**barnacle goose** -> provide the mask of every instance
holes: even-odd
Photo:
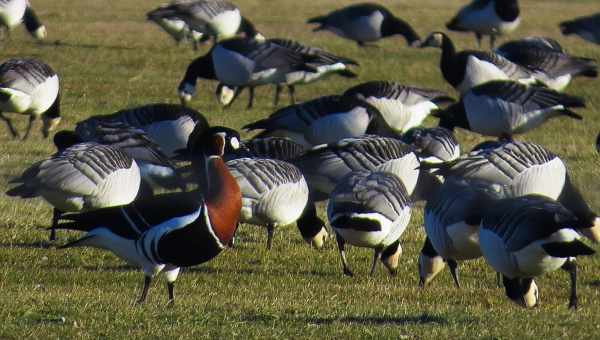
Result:
[[[174,32],[179,38],[183,29],[177,29],[181,24],[177,21],[182,21],[187,29],[192,35],[196,32],[203,35],[198,39],[204,41],[213,36],[215,42],[224,39],[232,38],[239,33],[244,33],[247,38],[260,38],[260,35],[253,24],[246,18],[241,16],[239,8],[235,5],[227,1],[219,0],[176,0],[168,4],[163,5],[147,14],[148,19],[156,22],[164,28],[167,32],[175,37]],[[172,26],[174,22],[177,26]]]
[[[506,294],[512,301],[525,307],[534,307],[538,301],[538,290],[532,278],[560,268],[569,272],[571,281],[570,308],[577,308],[576,279],[577,266],[574,260],[577,256],[595,254],[594,250],[579,240],[580,236],[581,221],[562,205],[544,196],[529,195],[522,197],[503,200],[492,205],[483,216],[479,235],[481,250],[488,264],[503,275],[503,282]]]
[[[84,211],[129,204],[136,198],[140,184],[140,171],[136,161],[117,148],[95,143],[80,143],[67,148],[47,159],[36,163],[23,172],[21,176],[12,180],[17,186],[7,191],[6,195],[24,198],[42,197],[54,207],[54,211],[50,239],[55,240],[55,229],[63,212]]]
[[[60,228],[86,231],[85,235],[78,240],[65,245],[61,248],[88,246],[109,250],[132,265],[141,267],[144,273],[144,286],[138,303],[143,303],[146,298],[152,278],[163,271],[167,280],[169,302],[174,303],[174,283],[179,273],[180,267],[194,266],[211,260],[221,252],[233,238],[239,219],[241,207],[241,195],[238,184],[228,170],[222,158],[225,149],[239,147],[239,141],[236,136],[231,136],[228,129],[212,127],[196,138],[191,146],[191,154],[196,155],[193,162],[194,171],[199,174],[199,189],[190,192],[166,194],[147,200],[136,202],[122,209],[104,209],[89,213],[73,214],[65,216],[74,222],[62,224]]]
[[[421,164],[422,169],[438,169],[437,173],[447,178],[460,178],[487,183],[501,193],[503,197],[517,197],[532,194],[542,195],[557,200],[574,213],[585,227],[580,230],[585,236],[595,242],[600,241],[600,218],[593,212],[570,179],[565,165],[559,157],[542,146],[531,142],[505,142],[496,147],[486,147],[462,156],[455,161],[447,163],[429,164]]]
[[[94,116],[78,123],[82,132],[82,138],[87,139],[86,131],[94,131],[96,126],[101,123],[114,124],[123,124],[144,130],[150,139],[154,142],[159,145],[163,152],[169,157],[175,156],[176,151],[186,149],[189,136],[195,128],[200,132],[204,131],[209,126],[205,117],[195,110],[181,105],[159,103],[161,104],[150,104],[132,108],[124,109],[112,114],[106,115]]]
[[[562,90],[568,85],[572,78],[579,76],[589,77],[593,78],[597,77],[597,64],[593,59],[571,56],[564,51],[558,42],[551,38],[535,37],[528,37],[523,39],[507,42],[496,49],[495,52],[515,63],[527,68],[538,75],[538,79],[551,88],[558,91]]]
[[[259,41],[252,39],[233,38],[216,44],[207,54],[196,59],[189,65],[178,88],[179,97],[183,104],[188,103],[194,94],[198,78],[213,80],[218,80],[229,88],[234,87],[242,88],[249,87],[250,95],[248,107],[252,107],[255,86],[270,84],[276,84],[285,83],[287,75],[295,71],[317,72],[316,68],[310,65],[311,61],[317,63],[322,57],[297,52],[268,41]]]
[[[432,110],[438,109],[438,104],[453,102],[454,100],[441,91],[402,85],[396,82],[382,81],[372,81],[357,85],[345,91],[344,96],[352,96],[362,100],[374,106],[381,114],[384,121],[390,129],[397,133],[402,133],[414,127],[419,126]]]
[[[506,81],[496,80],[479,85],[466,92],[461,98],[459,102],[442,111],[435,112],[434,115],[440,118],[439,126],[453,130],[457,126],[483,135],[511,139],[514,134],[522,134],[539,126],[549,119],[556,117],[563,116],[580,120],[584,118],[570,110],[573,108],[586,107],[583,99],[554,91],[545,87],[532,85],[528,86],[512,81]]]
[[[520,25],[520,12],[517,0],[473,0],[470,4],[463,7],[452,20],[445,25],[450,30],[464,32],[474,32],[479,46],[481,46],[481,39],[483,35],[490,35],[490,48],[494,47],[496,36],[514,31]]]
[[[243,149],[248,152],[248,157],[259,158],[268,158],[286,161],[292,161],[304,154],[308,150],[304,146],[288,138],[282,137],[256,137],[252,139],[243,141],[242,142]]]
[[[309,147],[338,141],[343,138],[356,137],[369,133],[378,133],[381,119],[378,110],[371,105],[357,98],[333,95],[318,98],[299,104],[289,106],[276,111],[268,117],[246,125],[242,128],[250,131],[262,129],[261,135],[275,135],[288,137],[296,142]]]
[[[493,52],[466,50],[457,52],[453,43],[445,33],[439,32],[433,32],[428,37],[421,45],[421,47],[434,47],[442,49],[442,54],[440,60],[440,68],[443,76],[446,81],[461,93],[464,93],[473,87],[489,81],[510,79],[527,84],[537,82],[536,75],[525,68],[512,62],[500,55]]]
[[[345,248],[346,243],[360,247],[374,248],[374,256],[370,274],[374,274],[378,260],[382,261],[392,275],[396,274],[398,263],[402,250],[399,239],[404,232],[410,220],[411,212],[410,199],[402,181],[396,175],[384,172],[355,171],[351,173],[339,182],[332,193],[328,204],[327,211],[328,218],[335,233],[345,276],[353,276],[346,259]]]
[[[274,106],[278,106],[279,98],[283,85],[287,86],[292,105],[296,103],[295,92],[295,85],[308,84],[324,78],[329,75],[336,74],[346,78],[355,78],[357,75],[349,68],[351,65],[358,66],[357,62],[351,59],[334,55],[320,48],[303,45],[293,40],[281,39],[268,39],[267,41],[292,50],[299,53],[310,55],[318,57],[318,59],[308,64],[315,68],[315,72],[311,72],[303,70],[293,71],[286,75],[285,83],[279,84],[275,84]],[[217,88],[217,96],[221,104],[225,106],[230,106],[243,88],[238,88],[232,89],[222,83]]]
[[[352,5],[333,11],[326,15],[312,18],[306,22],[320,25],[312,31],[328,30],[343,38],[354,41],[360,46],[364,46],[368,43],[377,41],[384,38],[398,34],[402,35],[410,46],[416,46],[419,42],[419,36],[407,22],[395,16],[386,8],[378,4],[372,3],[361,3]]]
[[[36,39],[41,40],[46,37],[46,29],[37,16],[31,6],[28,0],[0,0],[0,26],[6,27],[7,33],[22,22],[24,22],[27,31]]]
[[[560,28],[563,35],[569,35],[574,34],[585,40],[596,44],[600,44],[600,12],[592,15],[573,19],[574,20],[565,21],[560,23]]]
[[[206,33],[208,28],[201,28],[191,29],[189,25],[184,20],[174,16],[171,16],[163,11],[163,7],[162,6],[147,13],[147,20],[154,22],[172,37],[178,45],[182,41],[186,42],[186,41],[190,42],[195,50],[197,49],[199,44],[203,43],[210,38]]]
[[[435,197],[427,202],[424,213],[424,221],[427,237],[419,258],[419,285],[423,287],[430,282],[444,267],[444,262],[447,262],[456,286],[460,287],[458,275],[457,261],[476,259],[482,256],[479,245],[479,225],[481,221],[481,211],[483,211],[497,199],[502,198],[499,193],[489,186],[460,179],[447,179]]]
[[[61,119],[60,112],[60,101],[59,78],[52,68],[40,60],[24,58],[17,58],[6,61],[0,65],[0,119],[5,121],[13,137],[18,138],[18,133],[9,118],[4,115],[5,112],[19,113],[29,115],[29,123],[23,139],[27,139],[33,126],[34,121],[41,116],[43,120],[42,132],[45,138],[58,126]]]
[[[436,127],[432,128],[412,128],[402,135],[401,140],[416,147],[415,151],[419,157],[420,161],[429,163],[446,162],[452,161],[456,159],[460,156],[460,146],[451,130],[441,127]]]

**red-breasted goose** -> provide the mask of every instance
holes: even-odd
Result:
[[[42,116],[43,122],[42,132],[45,138],[57,127],[61,119],[60,112],[60,101],[59,78],[52,68],[40,60],[23,58],[17,58],[6,61],[0,65],[0,119],[6,122],[13,137],[18,138],[18,134],[11,121],[4,113],[9,112],[29,115],[29,123],[23,139],[27,139],[29,135],[35,120]]]
[[[388,9],[381,5],[373,3],[362,3],[348,6],[331,12],[326,15],[312,18],[307,21],[307,23],[320,25],[312,31],[328,30],[339,36],[356,42],[359,46],[363,46],[381,39],[395,35],[402,35],[410,46],[416,46],[419,42],[419,36],[408,23],[392,14]]]
[[[152,278],[163,270],[166,275],[170,302],[174,301],[173,287],[180,267],[197,265],[210,260],[219,254],[233,238],[239,219],[242,205],[240,189],[234,178],[228,170],[222,157],[227,148],[236,148],[240,145],[237,137],[228,135],[229,130],[213,126],[195,140],[196,145],[191,145],[191,153],[194,157],[193,165],[200,178],[199,189],[190,192],[162,195],[149,200],[135,203],[125,209],[105,209],[100,211],[68,216],[74,222],[63,225],[61,228],[88,231],[84,237],[62,247],[90,246],[109,250],[132,265],[141,267],[145,277],[143,290],[139,302],[145,301]]]
[[[505,80],[510,79],[527,84],[536,83],[536,74],[521,66],[514,63],[500,55],[493,52],[485,51],[466,50],[457,52],[453,43],[445,33],[439,32],[433,32],[428,37],[421,45],[422,48],[427,47],[434,47],[442,49],[442,54],[440,60],[440,68],[443,76],[446,81],[461,93],[465,93],[475,86],[494,80]]]
[[[411,212],[411,202],[402,180],[393,174],[382,172],[355,171],[351,173],[339,182],[332,193],[328,204],[327,211],[328,218],[335,233],[345,275],[353,276],[346,259],[345,250],[345,243],[360,247],[374,248],[374,256],[370,274],[374,274],[377,262],[380,259],[388,269],[392,275],[396,274],[398,263],[402,250],[399,239],[405,230],[410,220]]]
[[[449,103],[455,101],[443,92],[435,90],[410,86],[406,86],[396,82],[382,81],[372,81],[357,85],[345,91],[344,96],[351,96],[362,100],[370,104],[379,110],[384,121],[391,130],[397,133],[403,133],[414,127],[421,125],[424,119],[429,115],[432,110],[438,109],[438,104]]]
[[[444,111],[435,112],[434,115],[440,118],[439,126],[452,130],[457,126],[483,135],[511,139],[514,134],[522,134],[539,126],[549,119],[562,116],[582,120],[581,116],[572,111],[571,108],[586,107],[583,99],[554,91],[545,87],[531,85],[527,86],[513,81],[503,81],[497,80],[478,85],[465,93],[458,103],[452,105]]]
[[[576,279],[576,269],[575,256],[595,254],[594,250],[579,240],[580,236],[581,221],[562,205],[546,197],[531,195],[522,197],[503,200],[495,203],[487,209],[482,219],[479,237],[481,250],[488,264],[502,274],[506,294],[512,301],[525,307],[534,307],[538,302],[538,290],[532,278],[560,268],[569,272],[571,280],[570,308],[577,308]]]
[[[140,171],[136,162],[122,151],[114,147],[93,143],[80,143],[67,148],[59,152],[50,158],[36,163],[23,172],[21,176],[10,181],[19,185],[7,191],[6,195],[24,198],[42,197],[54,207],[51,240],[55,240],[55,228],[63,212],[85,211],[129,204],[136,198],[140,184]]]
[[[471,32],[475,33],[478,45],[481,46],[481,37],[485,35],[490,35],[490,46],[493,48],[497,36],[514,31],[520,25],[520,12],[517,0],[473,0],[471,3],[461,8],[455,17],[445,25],[450,31]]]
[[[37,16],[32,8],[28,0],[0,0],[0,26],[6,28],[8,34],[15,27],[24,22],[27,31],[36,39],[41,40],[46,37],[46,29]]]
[[[598,74],[595,60],[588,58],[577,57],[567,54],[556,40],[550,38],[538,37],[528,37],[522,39],[508,42],[497,48],[495,52],[515,63],[527,68],[532,72],[536,73],[538,79],[551,88],[558,91],[562,91],[568,85],[572,78],[580,76],[595,78]]]
[[[566,21],[560,23],[560,28],[563,35],[569,35],[574,34],[585,40],[596,44],[600,44],[600,12],[589,16],[581,17]]]

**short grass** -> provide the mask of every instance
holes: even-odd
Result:
[[[142,274],[108,253],[89,249],[62,251],[47,242],[47,233],[39,228],[49,224],[51,210],[42,200],[20,201],[1,197],[0,206],[0,338],[282,338],[598,338],[600,305],[600,261],[597,257],[580,259],[579,294],[581,308],[575,312],[567,310],[568,280],[566,273],[556,272],[539,279],[542,305],[529,311],[513,306],[496,286],[493,272],[480,260],[462,265],[463,289],[455,290],[446,271],[425,290],[417,289],[417,257],[424,236],[421,207],[415,208],[410,226],[402,239],[403,254],[398,277],[391,278],[380,268],[374,277],[367,276],[371,252],[352,247],[348,255],[357,275],[353,278],[343,277],[334,242],[329,242],[323,251],[310,250],[293,227],[278,229],[273,251],[265,251],[265,231],[252,226],[241,226],[236,249],[226,251],[210,263],[184,270],[176,286],[177,305],[166,308],[166,290],[161,279],[155,281],[147,305],[136,307],[133,303],[141,288]],[[177,102],[176,87],[187,65],[198,54],[185,46],[176,46],[164,33],[144,19],[144,13],[160,4],[161,0],[144,1],[36,0],[34,4],[48,27],[49,39],[38,45],[19,28],[2,44],[1,59],[19,56],[36,56],[50,63],[62,77],[64,129],[85,117],[152,102]],[[362,81],[383,79],[453,91],[443,80],[438,69],[439,51],[408,49],[401,38],[387,39],[376,49],[361,49],[328,33],[312,34],[304,19],[347,4],[343,1],[239,0],[239,5],[267,36],[293,38],[361,61],[360,78],[352,81],[334,78],[297,90],[300,100],[335,93]],[[520,138],[541,143],[562,156],[591,206],[599,210],[598,157],[593,147],[596,133],[600,130],[598,80],[577,80],[567,91],[587,98],[588,108],[578,111],[586,118],[583,122],[559,118]],[[573,38],[561,38],[557,25],[559,21],[599,11],[596,1],[522,0],[523,24],[511,38],[535,34],[558,38],[571,53],[600,59],[600,48]],[[272,88],[258,89],[255,109],[245,110],[245,96],[226,112],[217,107],[213,93],[215,84],[200,81],[193,106],[205,114],[211,123],[238,127],[272,112]],[[0,190],[5,191],[7,182],[31,163],[53,153],[51,143],[36,136],[25,142],[12,140],[2,131],[0,149]],[[395,13],[412,23],[421,35],[440,28],[464,1],[409,0],[384,2]],[[474,48],[475,42],[471,35],[451,34],[460,48]],[[467,149],[482,138],[462,131],[459,136]],[[61,233],[59,243],[74,239],[77,235]],[[15,117],[21,130],[25,125],[24,117]]]

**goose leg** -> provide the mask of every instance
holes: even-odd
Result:
[[[248,104],[247,109],[251,109],[253,107],[254,95],[254,86],[250,86],[249,89],[249,100]]]
[[[275,93],[274,97],[273,106],[276,107],[278,106],[280,94],[282,89],[282,85],[278,84],[276,84],[275,87]]]
[[[570,275],[571,286],[570,290],[569,307],[571,309],[577,309],[577,302],[578,304],[577,297],[576,287],[577,275],[577,266],[575,261],[569,260],[562,266],[563,270],[567,271]]]
[[[177,267],[169,265],[164,269],[164,273],[167,281],[168,303],[168,305],[173,305],[174,303],[174,283],[176,280],[180,271],[180,267]]]
[[[34,121],[36,120],[36,116],[32,115],[30,115],[29,118],[29,120],[25,135],[23,136],[23,140],[24,140],[28,139],[31,130],[33,126]]]
[[[448,265],[455,284],[457,288],[460,288],[460,285],[458,277],[458,265],[456,261],[454,260],[447,260]]]
[[[6,123],[13,138],[19,138],[19,134],[18,133],[14,127],[11,120],[2,113],[0,111],[0,120],[2,120]]]
[[[272,245],[274,232],[274,227],[272,224],[268,224],[267,227],[267,237],[268,235],[267,244],[267,249],[270,250],[272,249]]]
[[[375,272],[377,263],[381,259],[382,253],[383,252],[379,249],[375,249],[373,260],[373,261],[370,272],[370,276],[373,276]]]
[[[477,42],[478,49],[479,48],[481,48],[481,44],[482,36],[480,33],[476,32],[475,34]]]
[[[174,282],[167,282],[168,298],[168,304],[170,305],[174,304]]]
[[[144,284],[142,292],[140,297],[137,301],[138,306],[139,305],[144,303],[146,299],[152,278],[149,276],[144,275]]]
[[[293,85],[288,85],[288,91],[290,99],[291,106],[296,104],[295,91],[295,86]]]
[[[490,37],[490,50],[494,49],[496,39],[496,35],[495,34],[491,34]]]
[[[343,273],[348,276],[352,277],[354,275],[353,274],[348,265],[345,252],[345,242],[343,238],[338,234],[336,232],[336,237],[338,248],[340,255],[343,267]]]
[[[51,226],[49,240],[51,241],[55,241],[56,239],[56,228],[58,224],[58,222],[62,214],[62,212],[55,208],[54,207],[53,212],[52,224]]]
[[[500,272],[496,272],[496,282],[498,287],[502,287],[503,286],[502,281],[502,274]]]

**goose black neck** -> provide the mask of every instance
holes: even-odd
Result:
[[[238,30],[238,33],[244,33],[246,37],[251,39],[255,37],[258,33],[253,23],[246,18],[242,16],[240,26]]]
[[[459,102],[450,106],[444,111],[439,114],[440,118],[438,126],[453,131],[455,127],[459,127],[465,129],[471,129],[465,112],[463,103]]]
[[[301,234],[304,239],[311,239],[317,235],[325,225],[324,223],[317,215],[316,207],[313,201],[308,201],[303,212],[299,219],[297,221],[297,226]]]
[[[520,12],[517,0],[496,0],[495,6],[495,10],[498,16],[504,21],[512,22],[518,18]]]
[[[456,50],[454,45],[451,39],[443,33],[442,43],[441,50],[442,48],[442,53],[440,61],[440,66],[443,75],[446,81],[452,85],[456,87],[460,82],[460,76],[459,72],[462,71],[458,65],[456,65]]]
[[[28,6],[25,11],[23,18],[24,23],[26,28],[29,33],[34,34],[36,30],[40,28],[42,24],[38,17],[35,13],[32,8]]]
[[[407,41],[407,43],[412,45],[415,42],[421,39],[411,26],[406,22],[400,19],[393,16],[388,16],[390,17],[385,18],[383,22],[381,31],[382,37],[392,36],[398,34],[402,35]]]
[[[594,225],[594,221],[597,216],[590,208],[579,191],[574,185],[570,179],[569,175],[567,173],[563,189],[558,199],[559,202],[573,213],[581,224],[576,227],[583,228],[589,228]]]
[[[183,82],[195,85],[198,78],[213,80],[217,80],[212,59],[211,53],[207,53],[207,54],[196,59],[189,65],[184,76]]]

